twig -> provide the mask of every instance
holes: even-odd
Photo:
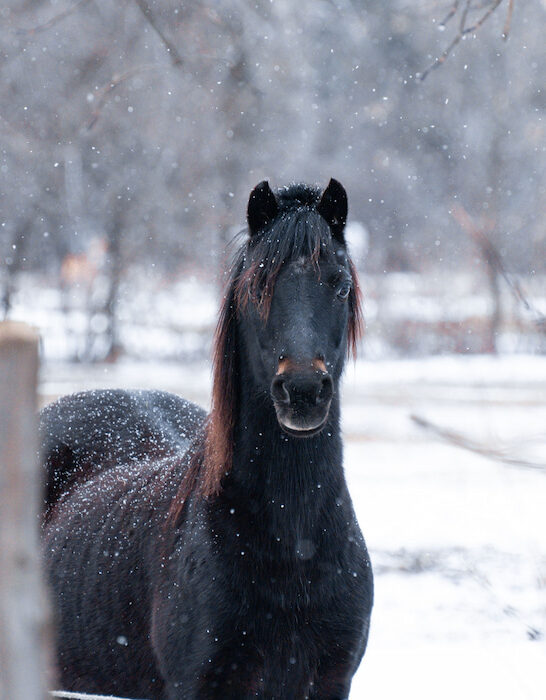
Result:
[[[478,30],[496,10],[503,0],[493,0],[489,7],[475,23],[467,27],[466,23],[468,15],[471,10],[471,0],[466,0],[461,15],[458,32],[444,51],[419,75],[421,82],[434,70],[442,65],[461,41],[467,35]],[[446,23],[458,12],[460,4],[460,0],[455,0],[450,10],[444,19],[440,24],[441,27],[445,27]],[[509,28],[513,7],[513,0],[509,0],[508,14],[505,29]],[[507,37],[506,32],[503,32],[503,38]]]
[[[513,11],[514,5],[514,0],[509,0],[509,2],[505,24],[503,30],[502,36],[505,41],[508,40],[510,30]]]
[[[80,0],[73,5],[62,12],[56,15],[45,23],[29,29],[17,28],[14,32],[19,35],[32,35],[40,33],[49,29],[73,13],[88,2],[90,0]]]
[[[108,95],[120,86],[124,82],[139,73],[144,71],[157,69],[155,66],[138,66],[127,71],[121,74],[114,74],[111,80],[98,91],[98,100],[96,106],[91,115],[86,125],[87,131],[93,128],[100,117],[103,108],[106,102]]]
[[[449,45],[444,51],[420,76],[420,80],[424,81],[428,74],[442,65],[446,60],[452,52],[455,47],[459,44],[463,37],[459,32]]]
[[[411,414],[410,419],[421,428],[430,432],[436,435],[449,443],[485,457],[502,463],[510,466],[546,472],[546,463],[534,462],[510,456],[504,451],[494,449],[473,440],[463,434],[448,428],[443,427],[429,421],[421,416]]]
[[[148,23],[156,33],[166,48],[170,56],[173,65],[177,67],[183,65],[183,60],[175,46],[163,33],[159,26],[158,26],[150,8],[145,0],[134,0]]]
[[[462,35],[466,24],[466,20],[470,9],[471,1],[472,0],[466,0],[466,3],[464,8],[462,12],[461,18],[459,26],[459,31]]]
[[[487,20],[493,13],[501,3],[504,0],[494,0],[493,4],[489,8],[475,24],[465,29],[464,30],[463,34],[473,33],[473,32],[478,30]]]
[[[174,45],[165,35],[157,24],[149,6],[145,0],[134,0],[134,1],[147,21],[163,43],[167,50],[174,66],[181,66],[183,63],[183,59]],[[30,29],[17,28],[14,32],[18,35],[25,35],[30,36],[40,33],[49,29],[72,14],[81,7],[89,2],[89,0],[79,0],[75,4],[55,16],[46,22]]]
[[[450,10],[444,19],[440,22],[440,26],[445,27],[445,26],[453,16],[457,13],[460,0],[454,0],[453,4]]]
[[[460,24],[458,32],[452,41],[444,51],[420,76],[421,81],[425,80],[429,73],[442,65],[463,38],[464,32],[462,28],[466,19],[470,4],[470,0],[466,0],[465,8],[463,10]]]

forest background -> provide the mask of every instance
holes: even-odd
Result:
[[[148,1],[144,0],[11,0],[0,7],[0,284],[4,313],[19,303],[47,332],[46,350],[53,357],[95,361],[140,352],[131,341],[130,323],[157,319],[171,357],[186,358],[208,344],[232,235],[243,228],[248,192],[265,177],[276,187],[298,180],[325,185],[332,175],[342,181],[349,193],[352,248],[363,276],[368,334],[363,349],[371,357],[452,352],[544,351],[546,247],[544,212],[546,208],[544,0],[515,1],[299,0]],[[211,298],[184,324],[178,314],[188,298]],[[150,303],[166,292],[181,295],[172,315]],[[171,335],[188,323],[199,331],[192,343]],[[159,352],[149,345],[140,354]]]

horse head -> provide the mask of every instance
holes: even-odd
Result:
[[[292,437],[312,437],[327,424],[331,404],[349,347],[353,346],[359,331],[358,283],[347,250],[344,231],[347,214],[347,195],[341,184],[332,179],[324,192],[305,186],[295,185],[273,193],[267,182],[260,183],[251,193],[248,205],[249,240],[241,263],[237,284],[237,297],[240,316],[240,332],[259,390],[269,393],[280,427]]]

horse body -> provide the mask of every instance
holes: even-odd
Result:
[[[46,503],[52,507],[61,495],[68,490],[71,484],[79,479],[120,464],[139,463],[184,453],[203,425],[206,415],[203,409],[175,395],[159,391],[94,390],[63,397],[44,408],[41,414],[42,453],[44,457],[46,474]]]
[[[80,396],[81,412],[87,415],[89,434],[104,434],[103,416],[108,416],[109,434],[121,436],[113,449],[111,439],[92,439],[100,445],[82,467],[76,458],[87,441],[71,427],[70,398],[62,411],[51,410],[44,420],[50,478],[57,485],[45,525],[45,547],[50,577],[57,601],[59,666],[65,689],[153,698],[183,699],[306,698],[348,698],[351,680],[366,647],[372,598],[372,571],[344,478],[339,423],[339,386],[351,319],[344,286],[350,272],[342,241],[334,242],[336,226],[320,208],[327,197],[305,189],[284,198],[259,185],[249,206],[250,241],[274,220],[280,223],[303,210],[320,232],[316,240],[329,242],[330,250],[314,256],[294,245],[277,270],[265,319],[258,302],[244,303],[244,293],[254,294],[255,274],[265,251],[248,246],[237,261],[220,318],[216,347],[213,406],[210,418],[183,400],[141,391],[137,404],[158,406],[148,424],[145,410],[137,432],[127,427],[127,412],[116,409],[121,395],[106,392]],[[85,411],[86,400],[101,406],[101,411]],[[153,436],[146,441],[135,440],[135,434]],[[316,323],[326,312],[328,323]]]

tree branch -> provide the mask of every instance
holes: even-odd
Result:
[[[463,10],[458,32],[452,41],[444,51],[420,76],[421,81],[425,80],[429,73],[443,64],[455,48],[463,38],[464,34],[464,25],[468,12],[471,0],[466,0],[465,6]],[[458,2],[455,10],[456,12],[458,8]]]
[[[119,87],[122,83],[140,73],[149,70],[153,70],[157,67],[149,64],[132,68],[121,74],[114,74],[111,80],[98,91],[96,106],[87,122],[86,127],[88,131],[93,128],[100,117],[108,96],[112,92]]]
[[[464,34],[472,33],[480,28],[494,12],[503,0],[494,0],[493,4],[489,8],[475,24],[471,26],[464,29]]]
[[[513,11],[514,5],[514,0],[509,0],[509,3],[504,27],[502,36],[505,41],[508,40],[510,30]]]
[[[458,10],[460,0],[454,0],[453,4],[451,8],[445,18],[440,22],[440,26],[443,27],[448,23],[457,12]]]
[[[88,2],[90,0],[80,0],[62,12],[56,15],[45,23],[29,29],[17,28],[14,32],[19,35],[24,35],[31,36],[40,33],[49,29],[69,16]]]
[[[183,60],[175,46],[163,33],[159,26],[158,26],[150,8],[145,0],[134,0],[134,1],[140,10],[146,20],[150,25],[162,42],[170,56],[173,65],[177,67],[183,65]]]
[[[478,31],[489,18],[497,9],[504,0],[491,0],[487,9],[473,24],[467,27],[467,21],[470,13],[473,9],[471,5],[471,0],[465,0],[461,13],[458,32],[444,51],[419,75],[421,82],[434,70],[441,66],[460,42],[467,35]],[[439,27],[444,27],[459,11],[461,5],[460,0],[455,0],[451,8],[446,16],[440,23]],[[508,0],[508,5],[507,16],[502,36],[506,41],[509,32],[514,3],[514,0]]]

